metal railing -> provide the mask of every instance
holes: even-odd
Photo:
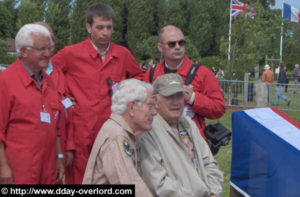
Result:
[[[226,104],[226,106],[233,107],[249,108],[264,107],[262,106],[270,107],[275,106],[276,94],[276,89],[277,83],[273,83],[268,85],[259,81],[250,81],[228,80],[219,80],[219,84],[221,88]],[[300,112],[300,87],[296,91],[296,86],[293,81],[288,84],[284,84],[284,95],[291,100],[290,104],[287,102],[281,99],[279,105],[276,105],[277,108],[284,111],[293,111]],[[264,89],[259,88],[260,86],[264,86]],[[261,104],[262,99],[264,104]]]

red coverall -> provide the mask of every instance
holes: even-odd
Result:
[[[193,85],[193,89],[195,93],[195,97],[194,102],[190,107],[195,113],[195,115],[193,119],[197,125],[203,138],[206,139],[204,134],[205,126],[205,118],[214,119],[220,118],[225,112],[225,105],[221,91],[217,80],[213,73],[205,66],[200,66],[198,69],[195,77],[191,84]],[[185,81],[190,68],[193,63],[186,55],[181,67],[176,73],[182,76],[183,81]],[[156,65],[155,71],[154,73],[152,83],[159,76],[164,74],[164,68],[165,60]],[[145,81],[149,82],[150,67],[145,74]]]
[[[61,146],[62,152],[73,150],[75,150],[74,137],[73,127],[72,122],[72,106],[67,109],[65,109],[65,108],[61,102],[62,102],[62,100],[69,97],[69,95],[67,92],[67,87],[63,73],[57,68],[53,67],[53,71],[51,72],[50,77],[53,81],[55,86],[57,89],[60,96],[59,101],[61,108],[59,128],[61,131]]]
[[[75,98],[76,105],[73,110],[73,119],[75,150],[75,156],[72,167],[72,171],[66,171],[66,179],[71,179],[68,183],[81,184],[87,163],[93,143],[102,125],[109,117],[111,113],[110,106],[111,108],[111,88],[114,83],[118,83],[124,79],[133,77],[143,79],[144,75],[144,71],[141,69],[131,53],[126,48],[110,42],[110,47],[106,55],[105,61],[103,63],[99,53],[92,45],[89,37],[87,40],[71,46],[66,47],[57,53],[52,59],[53,65],[61,68],[65,76],[69,91],[71,96]]]
[[[34,79],[30,77],[19,59],[18,59],[4,71],[0,73],[0,140],[5,144],[5,151],[8,163],[12,171],[14,184],[56,184],[56,142],[58,133],[56,128],[58,112],[58,95],[53,83],[49,76],[44,73],[42,90],[41,91]],[[47,123],[41,122],[40,112],[45,111],[50,114],[51,124]]]

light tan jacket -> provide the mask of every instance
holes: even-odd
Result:
[[[193,121],[189,118],[181,118],[180,123],[187,132],[194,145],[194,150],[196,157],[196,163],[197,169],[186,151],[183,144],[175,136],[171,128],[167,123],[160,115],[156,115],[153,122],[153,127],[151,131],[137,136],[137,146],[140,150],[139,154],[140,162],[139,166],[141,175],[143,179],[154,196],[165,197],[186,197],[188,196],[203,197],[209,196],[212,192],[218,196],[222,196],[222,191],[223,173],[219,170],[217,162],[214,159],[210,150],[207,144],[201,136],[197,127]]]
[[[108,120],[103,125],[96,138],[89,158],[83,180],[83,184],[135,184],[135,195],[138,197],[145,197],[152,196],[151,193],[139,175],[136,169],[138,160],[137,159],[135,141],[135,137],[131,129],[122,117],[116,114],[112,114]]]

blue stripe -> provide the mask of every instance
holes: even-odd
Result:
[[[283,18],[285,18],[291,20],[291,6],[288,4],[284,3]]]

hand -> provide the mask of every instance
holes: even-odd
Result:
[[[13,177],[11,169],[8,165],[4,165],[0,167],[0,184],[13,184]]]
[[[72,165],[74,157],[74,151],[66,151],[65,154],[65,163],[66,167],[68,167]]]
[[[64,175],[64,172],[63,159],[57,158],[56,161],[56,182],[59,183],[62,179]]]
[[[192,95],[194,91],[193,92],[193,87],[191,84],[187,86],[185,84],[184,87],[184,99],[187,103],[189,101],[192,96]]]

